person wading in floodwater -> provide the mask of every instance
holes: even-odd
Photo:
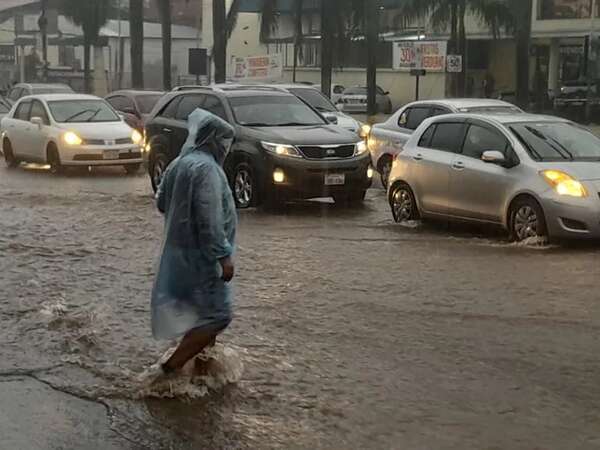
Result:
[[[185,364],[208,347],[213,346],[217,337],[232,321],[232,302],[231,281],[234,276],[233,258],[237,220],[235,205],[227,178],[222,168],[234,135],[234,130],[228,123],[208,112],[197,109],[188,118],[188,138],[182,149],[180,156],[173,161],[165,172],[156,197],[158,209],[165,215],[165,240],[161,258],[152,293],[152,329],[155,339],[170,339],[183,337],[177,348],[167,361],[161,361],[142,373],[141,381],[154,382],[181,370]]]

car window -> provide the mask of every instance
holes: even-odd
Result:
[[[419,141],[419,146],[422,147],[429,147],[430,145],[431,138],[433,135],[435,131],[437,125],[433,124],[423,133]]]
[[[56,85],[54,86],[44,86],[36,87],[32,89],[32,93],[37,95],[42,94],[48,94],[69,93],[73,93],[73,89],[68,86],[64,86]]]
[[[142,95],[138,95],[135,99],[141,114],[149,114],[162,96],[159,94],[144,94]]]
[[[456,153],[458,153],[462,146],[464,135],[465,124],[456,122],[454,123],[438,123],[431,139],[429,148]]]
[[[0,99],[0,114],[5,114],[9,112],[11,108],[10,106],[7,102],[2,99]]]
[[[430,116],[430,107],[411,107],[404,111],[400,116],[398,126],[409,129],[414,130],[419,127],[422,122]]]
[[[85,123],[114,122],[119,122],[120,119],[104,99],[79,99],[77,100],[61,100],[49,101],[48,106],[54,120],[60,123]]]
[[[167,106],[163,108],[159,115],[159,116],[167,118],[174,118],[176,114],[178,106],[181,101],[183,97],[184,96],[178,96],[167,104]]]
[[[40,117],[43,121],[45,125],[49,125],[50,124],[47,113],[44,107],[40,101],[33,101],[31,108],[30,115],[29,113],[30,118],[35,117]]]
[[[204,104],[202,108],[221,118],[226,121],[228,120],[226,112],[223,104],[219,98],[215,96],[211,95],[207,95]]]
[[[25,101],[20,103],[15,112],[14,117],[16,119],[28,121],[29,119],[29,113],[31,106],[31,101]]]
[[[290,94],[291,95],[253,95],[234,97],[229,99],[229,103],[233,110],[235,119],[240,125],[260,127],[299,126],[305,126],[322,125],[326,123],[322,116],[317,113],[298,98]]]
[[[377,86],[376,90],[378,95],[385,95],[385,92],[381,87]]]
[[[180,120],[187,120],[188,116],[197,108],[201,108],[204,102],[205,95],[201,94],[194,94],[192,95],[188,95],[183,97],[178,106],[176,116],[175,114],[175,119]]]
[[[315,89],[311,88],[292,88],[288,90],[298,97],[303,100],[312,107],[321,112],[337,112],[335,105],[326,97],[319,91]]]
[[[443,115],[451,113],[451,111],[441,107],[433,107],[431,112],[431,116],[436,116]]]
[[[346,95],[367,95],[367,88],[363,87],[352,87],[354,88],[349,88],[345,90],[344,90],[343,94]]]
[[[334,94],[342,94],[344,91],[344,86],[339,85],[335,85],[337,86],[334,86],[333,91]]]
[[[508,142],[506,138],[499,133],[477,125],[471,125],[468,129],[463,147],[463,155],[478,159],[480,159],[484,151],[499,151],[506,155],[506,150],[508,146]]]
[[[124,96],[116,96],[108,98],[107,101],[118,111],[123,111],[127,109],[135,109],[134,106],[133,102],[128,98]]]
[[[14,101],[16,101],[21,98],[22,95],[21,94],[24,88],[18,87],[15,88],[11,89],[10,93],[8,94],[8,98]]]

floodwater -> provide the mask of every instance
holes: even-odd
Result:
[[[183,380],[156,391],[141,387],[135,377],[174,343],[153,341],[150,334],[149,295],[161,242],[162,218],[155,210],[146,176],[126,177],[117,169],[55,177],[43,170],[0,170],[0,403],[0,433],[11,448],[284,449],[600,449],[600,296],[600,245],[519,246],[507,243],[501,231],[443,224],[393,224],[381,190],[371,189],[363,209],[344,209],[325,202],[299,202],[280,215],[252,210],[240,212],[236,319],[215,350],[223,371],[210,379]]]

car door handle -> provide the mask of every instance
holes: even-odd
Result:
[[[423,160],[423,155],[419,153],[417,155],[416,153],[413,157],[414,160],[419,161]]]
[[[464,162],[460,161],[455,161],[452,165],[453,168],[457,170],[462,170],[466,167],[465,166]]]

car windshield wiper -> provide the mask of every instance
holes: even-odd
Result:
[[[87,120],[87,122],[91,122],[98,114],[101,110],[101,108],[99,108],[94,111],[94,112]]]
[[[275,124],[271,124],[258,122],[249,122],[247,123],[243,123],[240,125],[251,127],[267,127],[276,126]]]
[[[539,138],[549,143],[550,146],[561,156],[565,159],[573,160],[573,154],[565,147],[559,142],[555,139],[547,136],[538,130],[534,128],[529,126],[525,126],[525,129]]]
[[[93,112],[96,110],[92,109],[86,109],[81,111],[80,111],[65,119],[64,122],[69,122],[83,114]]]

